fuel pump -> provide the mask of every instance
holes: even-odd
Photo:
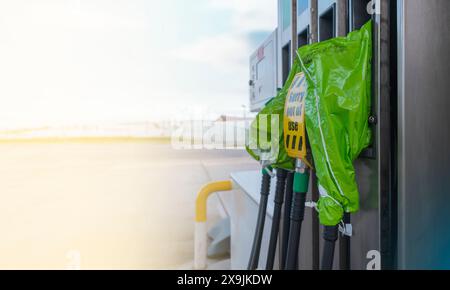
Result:
[[[292,201],[290,213],[290,224],[285,269],[288,270],[293,270],[297,268],[298,254],[302,223],[304,219],[305,205],[309,182],[309,174],[310,164],[307,160],[306,138],[305,111],[305,98],[307,91],[307,86],[305,74],[301,72],[295,75],[287,94],[286,98],[284,116],[284,142],[287,154],[292,158],[296,159],[294,176]]]
[[[352,234],[352,228],[350,222],[350,214],[357,212],[360,206],[358,186],[356,182],[354,162],[365,148],[371,144],[371,131],[369,124],[371,105],[371,71],[372,49],[372,23],[368,22],[358,31],[354,31],[346,37],[340,37],[302,47],[297,53],[302,70],[307,76],[307,94],[305,102],[306,110],[306,122],[310,147],[314,158],[315,171],[318,179],[318,185],[320,196],[317,206],[320,221],[324,228],[323,236],[324,244],[321,270],[332,270],[336,243],[340,231],[348,239]],[[341,249],[342,257],[348,256],[349,243],[343,243]],[[341,268],[349,268],[349,259],[341,259]]]

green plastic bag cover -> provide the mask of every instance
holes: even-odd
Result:
[[[286,83],[277,95],[277,96],[267,103],[265,107],[260,111],[255,120],[251,123],[250,128],[249,141],[246,145],[247,152],[256,160],[265,163],[273,168],[279,168],[287,170],[295,170],[295,159],[288,156],[285,148],[283,130],[285,105],[286,97],[296,74],[300,72],[301,68],[299,60],[296,58],[293,65]],[[276,134],[272,131],[273,126],[277,126]],[[274,120],[273,116],[277,116],[278,120]],[[261,118],[261,116],[269,116],[266,118]],[[267,143],[263,141],[267,139]]]
[[[347,37],[336,38],[323,42],[301,47],[298,52],[301,66],[306,75],[308,87],[305,103],[307,132],[314,159],[315,168],[319,183],[319,190],[321,197],[318,203],[319,217],[322,224],[328,226],[335,226],[342,220],[344,212],[353,213],[359,211],[359,195],[353,162],[371,142],[371,133],[368,121],[370,115],[371,97],[372,22],[368,22],[361,30],[350,33]]]

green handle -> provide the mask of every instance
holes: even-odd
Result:
[[[262,174],[265,175],[271,175],[268,173],[273,171],[273,168],[270,166],[267,167],[262,169]]]
[[[308,192],[309,182],[309,173],[310,172],[306,171],[303,173],[296,172],[294,176],[294,183],[293,188],[294,192],[299,193],[306,193]]]

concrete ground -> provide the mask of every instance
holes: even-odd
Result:
[[[169,144],[145,142],[94,142],[50,143],[0,143],[0,269],[172,269],[189,268],[193,258],[193,233],[194,203],[197,192],[202,185],[212,180],[227,179],[230,172],[257,168],[257,164],[242,151],[174,151]],[[217,199],[212,199],[210,206],[210,222],[218,221]]]

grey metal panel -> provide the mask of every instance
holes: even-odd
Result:
[[[374,250],[379,250],[379,203],[378,164],[377,160],[365,159],[360,159],[355,162],[356,177],[360,194],[360,209],[358,213],[352,214],[351,218],[354,234],[351,240],[351,268],[355,270],[365,270],[368,262],[367,257],[368,252]]]
[[[337,11],[338,15],[337,20],[337,36],[344,36],[347,34],[348,30],[347,25],[348,27],[348,0],[337,0]]]
[[[270,99],[276,96],[278,85],[277,76],[278,66],[277,62],[278,56],[278,43],[277,39],[278,33],[277,28],[250,57],[250,77],[251,83],[249,84],[250,102],[250,112],[259,112]],[[258,55],[262,51],[264,55],[262,58]],[[261,69],[262,64],[265,69]]]
[[[399,57],[399,217],[399,267],[407,269],[450,269],[450,227],[448,223],[450,208],[450,155],[448,151],[450,147],[450,99],[449,95],[450,79],[450,0],[408,0],[399,2]]]

